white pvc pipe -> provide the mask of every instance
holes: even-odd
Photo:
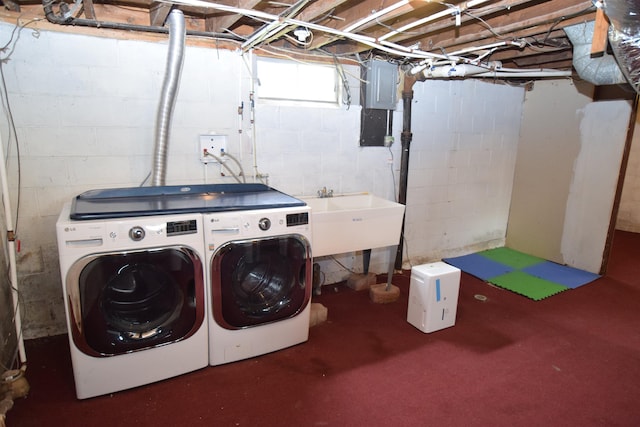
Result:
[[[423,75],[428,79],[464,77],[497,78],[546,78],[571,77],[571,71],[541,70],[534,70],[517,72],[489,71],[485,68],[466,64],[460,64],[453,67],[446,66],[444,67],[438,67],[432,70],[428,69],[423,70]]]
[[[456,56],[481,50],[486,50],[504,46],[510,45],[521,47],[524,45],[514,41],[501,41],[503,42],[498,42],[481,46],[474,46],[456,51],[451,53],[450,55]]]
[[[26,354],[22,332],[21,316],[19,304],[18,283],[15,243],[15,237],[13,227],[13,223],[9,193],[8,182],[6,167],[4,160],[4,153],[5,151],[1,135],[0,136],[0,154],[3,156],[0,159],[0,178],[2,189],[2,196],[5,214],[5,219],[7,234],[12,234],[13,238],[7,238],[8,244],[9,261],[11,292],[14,311],[14,321],[20,361],[22,365],[26,364]]]
[[[423,71],[423,75],[427,78],[439,78],[462,77],[488,72],[487,68],[474,65],[464,64],[460,64],[452,66],[443,66],[428,68]]]
[[[382,36],[378,38],[381,41],[385,40],[395,35],[402,33],[415,27],[444,17],[452,15],[451,9],[447,9],[428,16],[412,23],[405,25]]]
[[[509,72],[491,71],[479,74],[476,74],[471,77],[489,77],[512,78],[542,78],[549,77],[547,78],[566,77],[570,77],[573,73],[570,71],[554,71],[556,70],[528,71],[523,70],[519,72]]]
[[[381,10],[370,15],[365,18],[350,25],[342,31],[350,32],[374,20],[406,5],[409,4],[409,0],[403,0],[401,1]]]
[[[511,68],[499,67],[495,70],[500,72],[515,73],[520,73],[541,72],[554,72],[558,70],[541,68],[535,69],[525,69]]]
[[[492,0],[476,0],[468,3],[466,5],[454,7],[447,6],[447,9],[428,16],[399,28],[388,33],[378,38],[379,42],[385,40],[395,35],[432,21],[448,16],[452,15],[452,11],[457,11],[461,13],[473,6],[475,6]]]
[[[467,1],[465,9],[469,9],[474,7],[478,5],[486,2],[488,0],[473,0],[468,2]]]

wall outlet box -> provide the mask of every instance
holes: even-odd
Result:
[[[199,142],[198,147],[200,160],[203,164],[224,162],[227,159],[223,157],[223,153],[227,151],[227,135],[206,134],[199,136]]]

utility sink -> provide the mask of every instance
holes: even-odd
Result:
[[[359,194],[321,198],[308,198],[302,199],[311,207],[312,243],[312,253],[314,257],[397,245],[399,241],[405,207],[401,204],[397,203],[369,194]]]

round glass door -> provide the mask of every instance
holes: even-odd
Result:
[[[111,355],[148,348],[185,338],[196,331],[204,319],[202,265],[196,254],[188,248],[166,248],[162,249],[101,255],[78,261],[84,263],[78,278],[78,295],[81,320],[78,340],[83,351],[90,354]]]
[[[242,328],[270,322],[294,316],[304,308],[310,299],[310,279],[311,263],[309,247],[307,241],[297,236],[285,236],[258,240],[229,242],[221,247],[212,258],[211,280],[214,317],[218,324],[229,329]]]

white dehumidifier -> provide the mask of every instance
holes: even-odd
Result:
[[[428,333],[454,326],[456,318],[460,279],[461,273],[459,269],[442,262],[436,262],[427,264],[415,266],[411,269],[411,274],[407,320],[411,324],[423,332]]]

